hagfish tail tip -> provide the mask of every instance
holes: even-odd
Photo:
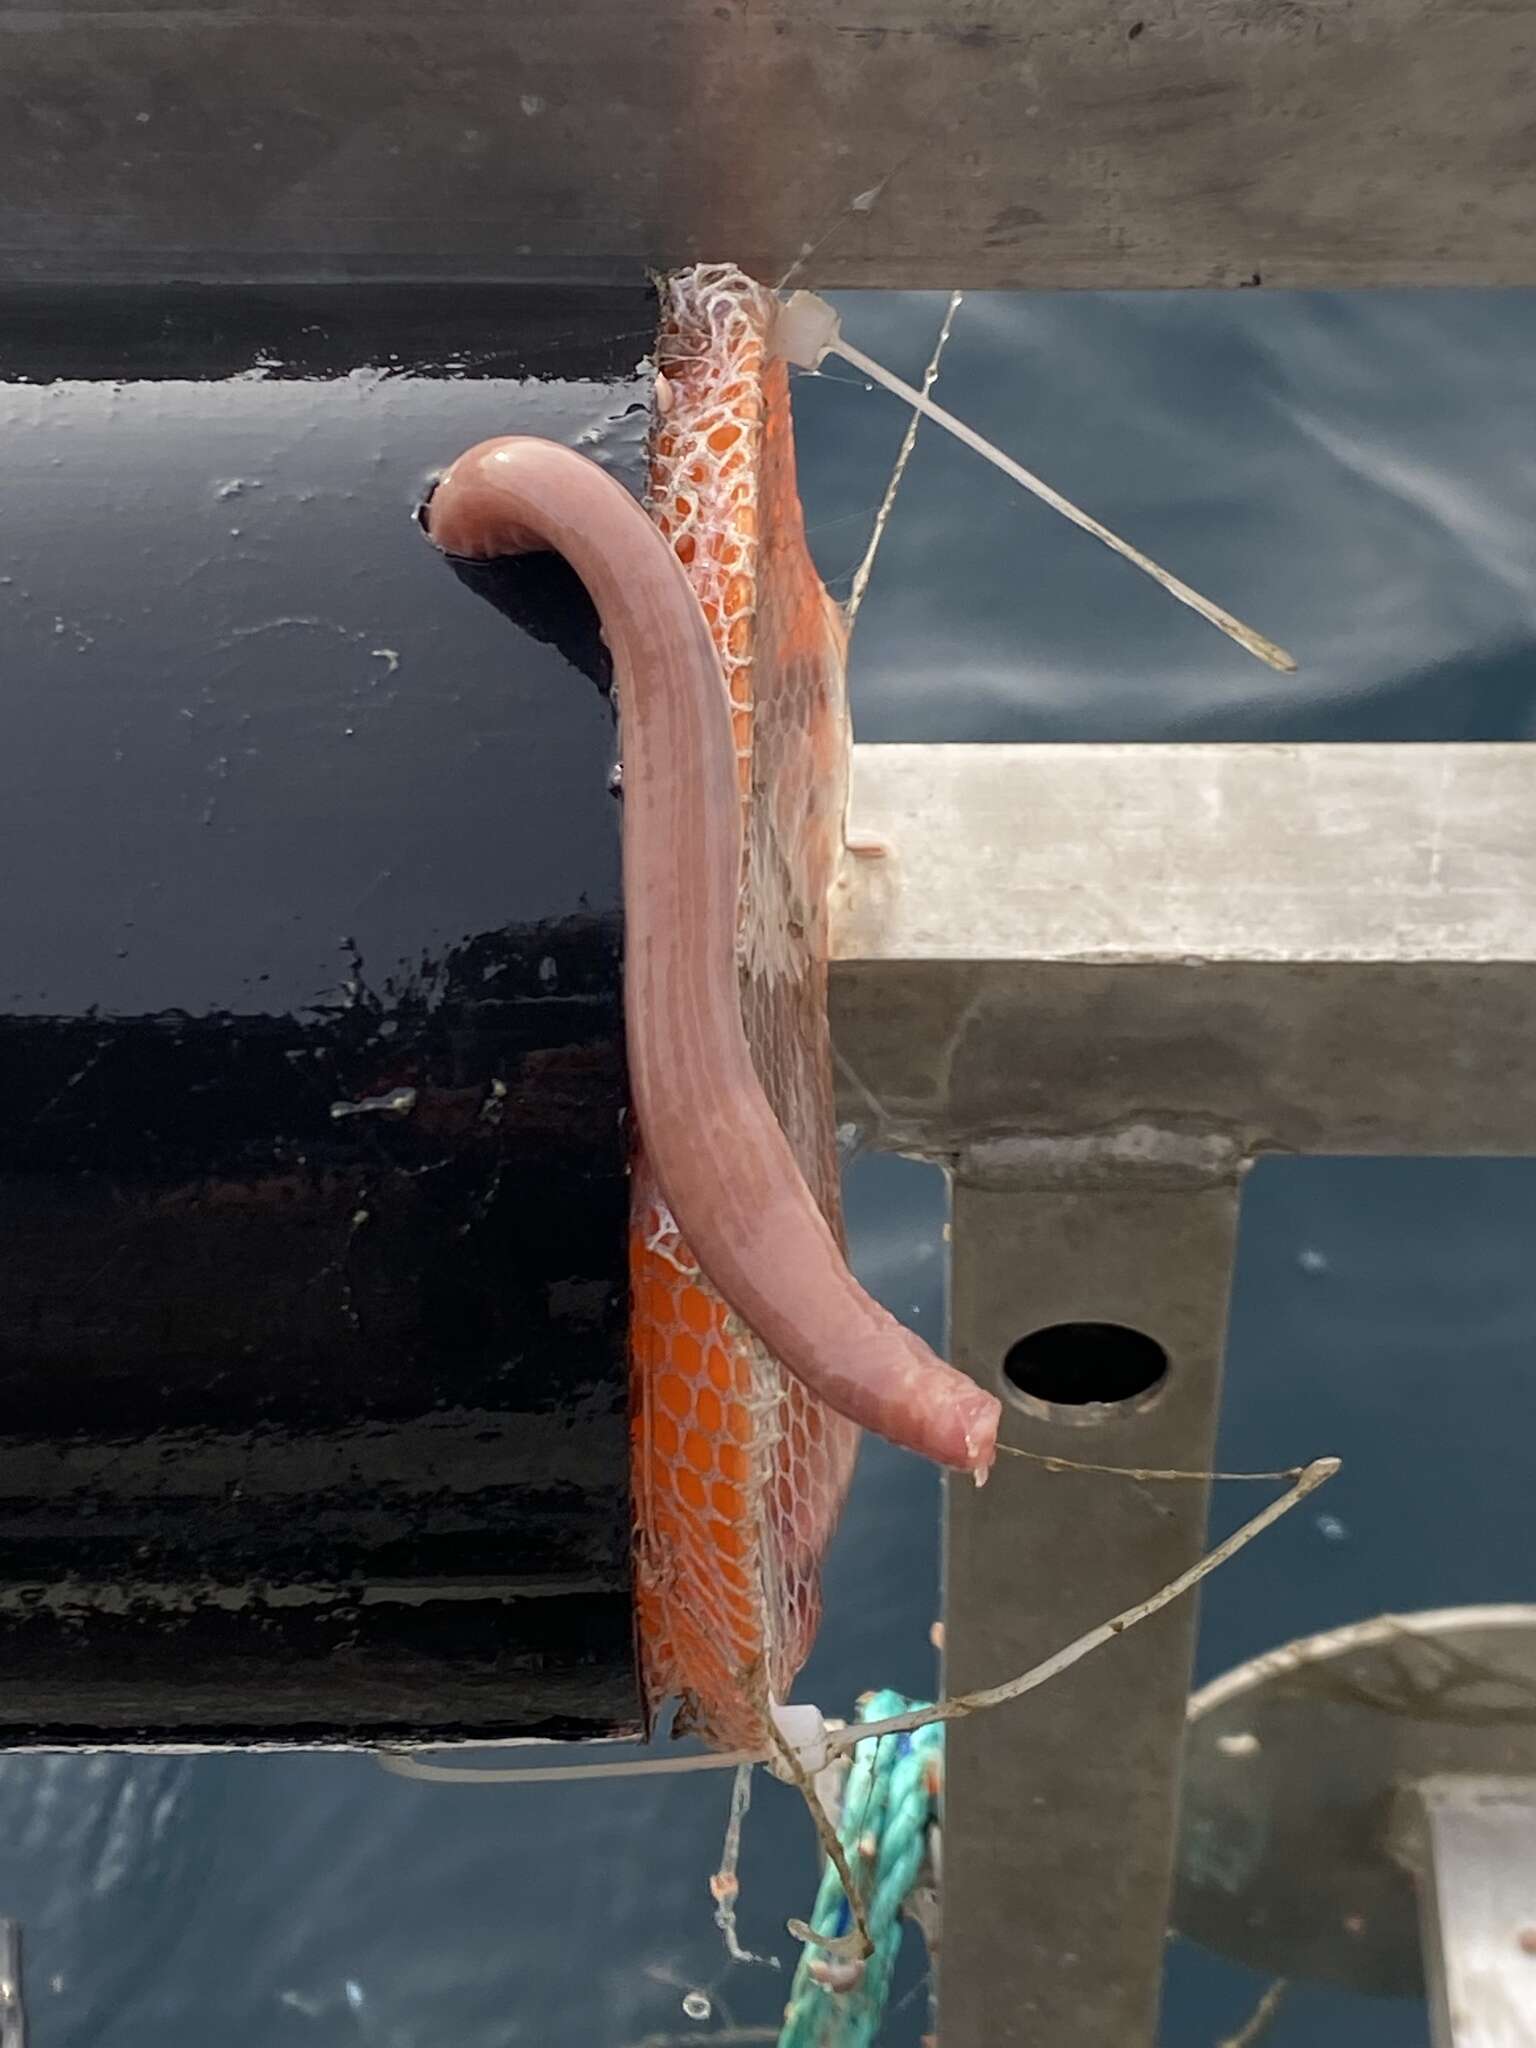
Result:
[[[971,1475],[978,1487],[985,1484],[996,1458],[998,1433],[1002,1411],[999,1399],[967,1379],[955,1402],[955,1420],[962,1434],[962,1455],[954,1461],[956,1468]]]

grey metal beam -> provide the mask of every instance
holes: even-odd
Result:
[[[1262,1150],[1346,1153],[1536,1153],[1536,1068],[1529,1025],[1536,999],[1536,747],[1469,745],[862,747],[856,750],[853,820],[895,847],[889,860],[850,863],[843,883],[833,993],[846,1115],[866,1121],[882,1146],[950,1161],[973,1182],[1138,1177],[1182,1186],[1225,1177]]]
[[[1421,1884],[1422,1922],[1435,2048],[1536,2048],[1536,1779],[1515,1777],[1464,1778],[1450,1775],[1427,1780],[1416,1788],[1423,1808],[1430,1863]]]
[[[9,1918],[0,1918],[0,2048],[27,2048],[28,2031],[22,1977],[22,1930],[19,1922]]]
[[[1154,2038],[1175,1843],[1177,1780],[1197,1608],[1185,1600],[1012,1707],[959,1724],[948,1734],[940,2014],[942,2048],[1140,2048]],[[1170,1359],[1167,1387],[1155,1400],[1114,1410],[1089,1432],[1066,1421],[1010,1411],[1003,1438],[1026,1448],[1120,1464],[1206,1469],[1215,1437],[1239,1194],[1234,1181],[1195,1191],[954,1189],[951,1357],[991,1387],[1012,1341],[1043,1325],[1098,1321],[1124,1324],[1157,1339]],[[1139,1485],[1104,1476],[1048,1473],[1004,1459],[986,1489],[948,1488],[945,1583],[945,1692],[967,1691],[1015,1674],[1188,1568],[1202,1550],[1208,1495],[1204,1485]]]
[[[1528,119],[1531,7],[1464,0],[1147,0],[1108,9],[1093,0],[776,0],[521,0],[514,8],[451,0],[426,8],[391,0],[245,0],[237,7],[190,7],[169,0],[70,1],[0,11],[0,123],[8,150],[0,217],[0,277],[43,284],[386,280],[634,283],[648,266],[727,258],[774,279],[812,242],[815,284],[969,288],[1536,282],[1536,142]]]
[[[962,747],[860,748],[856,753],[852,821],[891,845],[886,859],[849,861],[840,885],[832,998],[844,1110],[884,1146],[945,1162],[954,1181],[951,1355],[984,1384],[1003,1385],[1009,1348],[1035,1331],[1066,1325],[1090,1370],[1111,1324],[1139,1331],[1167,1353],[1166,1379],[1138,1399],[1013,1399],[1003,1435],[1023,1448],[1103,1463],[1203,1469],[1214,1437],[1238,1187],[1259,1151],[1536,1153],[1536,747]],[[954,1730],[945,1826],[940,2021],[942,2048],[1146,2048],[1154,2038],[1195,1607],[1186,1601],[1017,1705]],[[952,1486],[946,1510],[946,1687],[959,1690],[1012,1676],[1164,1582],[1194,1558],[1203,1537],[1205,1492],[1003,1464],[984,1493]]]

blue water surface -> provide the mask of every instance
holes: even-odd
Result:
[[[1298,654],[1299,676],[1273,676],[1090,541],[930,429],[921,434],[854,639],[857,731],[866,740],[1536,738],[1536,460],[1526,425],[1536,408],[1535,294],[1226,295],[971,297],[960,311],[939,394],[1062,490]],[[0,1757],[0,1909],[26,1923],[33,2048],[633,2048],[770,2039],[786,1972],[726,1963],[705,1882],[719,1854],[728,1787],[721,1776],[484,1789],[402,1783],[362,1757]],[[1533,1597],[1531,1444],[1536,1438],[1536,1172],[1528,1162],[1267,1162],[1249,1180],[1231,1344],[1222,1462],[1275,1465],[1334,1450],[1347,1466],[1319,1513],[1299,1512],[1209,1584],[1198,1663],[1207,1676],[1291,1637],[1381,1611]],[[926,1693],[934,1683],[939,1483],[917,1462],[871,1442],[828,1574],[828,1621],[803,1690],[832,1711],[875,1683]],[[832,587],[846,591],[906,421],[896,402],[835,365],[799,387],[802,482],[815,549]],[[864,1156],[848,1176],[855,1263],[875,1292],[933,1339],[943,1328],[942,1185],[924,1168]],[[793,1961],[783,1922],[813,1898],[816,1856],[793,1795],[764,1784],[745,1836],[741,1933],[750,1947]],[[1276,2048],[1422,2048],[1422,2010],[1297,1988],[1265,2037]],[[1169,2048],[1209,2048],[1251,2011],[1264,1980],[1175,1944],[1164,2021]],[[945,303],[934,295],[851,295],[839,300],[849,335],[901,374],[920,375]],[[928,2021],[920,1994],[890,2021],[890,2048],[914,2048]],[[385,398],[349,390],[360,433],[390,432]],[[495,410],[495,386],[479,385],[474,430]]]

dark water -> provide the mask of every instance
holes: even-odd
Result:
[[[854,647],[855,716],[864,739],[1536,738],[1536,464],[1525,425],[1536,397],[1531,295],[1288,297],[1254,293],[1218,298],[973,298],[961,312],[940,395],[1103,518],[1298,653],[1300,678],[1274,678],[1087,540],[925,429],[866,603]],[[629,2048],[771,2022],[783,1979],[724,1964],[704,1881],[718,1854],[726,1787],[715,1777],[551,1787],[446,1789],[388,1779],[367,1758],[108,1758],[0,1758],[0,1908],[27,1923],[34,2048],[323,2048],[364,2042],[380,2048]],[[1296,1635],[1379,1611],[1532,1597],[1536,1172],[1525,1162],[1267,1163],[1250,1179],[1231,1345],[1223,1462],[1281,1464],[1327,1449],[1347,1460],[1322,1513],[1295,1515],[1210,1584],[1203,1615],[1202,1676]],[[912,1461],[871,1443],[828,1576],[828,1623],[803,1689],[831,1711],[869,1685],[932,1686],[927,1630],[937,1610],[937,1483]],[[904,422],[895,403],[837,370],[800,388],[803,487],[820,561],[835,586],[852,571]],[[924,1170],[866,1157],[849,1174],[856,1263],[891,1306],[932,1334],[941,1326],[943,1188]],[[381,489],[503,422],[519,395],[488,384],[424,394],[367,380],[307,398],[297,435],[341,430],[382,451]],[[769,1784],[746,1835],[743,1932],[749,1946],[789,1954],[782,1920],[810,1902],[814,1858],[798,1806]],[[1267,2036],[1279,2048],[1421,2048],[1421,2011],[1298,1990]],[[1205,2048],[1247,2016],[1262,1981],[1176,1944],[1164,2024],[1172,2048]],[[900,372],[920,373],[943,302],[895,296],[844,301],[849,334]],[[265,387],[243,384],[195,408],[210,484],[241,470],[228,442]],[[337,654],[368,668],[372,611],[392,601],[383,565],[363,565],[350,594],[362,638]],[[274,552],[258,596],[279,617],[292,564]],[[912,2048],[924,2026],[920,1999],[890,2023],[892,2048]],[[687,1993],[708,1996],[709,2018],[684,2016]]]

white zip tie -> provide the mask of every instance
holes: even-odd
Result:
[[[815,370],[827,353],[834,353],[913,407],[1069,520],[1142,570],[1172,595],[1271,668],[1288,674],[1297,670],[1294,656],[1176,577],[1099,522],[926,395],[898,378],[843,337],[839,317],[833,308],[815,294],[797,290],[779,310],[770,344],[772,352],[807,370]]]
[[[1178,1599],[1339,1472],[1341,1460],[1323,1456],[1300,1469],[1290,1489],[1153,1594],[1083,1634],[1018,1678],[875,1723],[829,1724],[813,1705],[771,1706],[780,1773],[807,1789],[814,1775],[865,1740],[971,1714],[1004,1703],[1033,1690]],[[407,1751],[375,1749],[375,1762],[394,1775],[436,1783],[528,1783],[667,1774],[769,1763],[769,1757],[737,1752],[586,1765],[537,1766],[529,1769],[457,1767],[430,1764]]]
[[[520,1767],[447,1766],[427,1762],[411,1752],[379,1748],[372,1752],[378,1765],[395,1776],[426,1782],[456,1784],[529,1784],[661,1775],[729,1768],[767,1761],[766,1757],[737,1752],[724,1754],[708,1753],[676,1758],[647,1758],[608,1763]]]

